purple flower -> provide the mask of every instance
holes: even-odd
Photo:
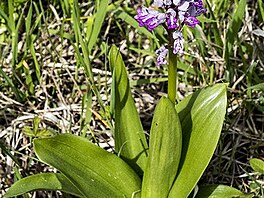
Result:
[[[168,9],[166,13],[167,19],[167,25],[168,29],[174,29],[178,27],[179,26],[178,23],[176,16],[176,12],[172,9],[170,9],[172,8]]]
[[[195,27],[199,22],[199,21],[196,17],[190,16],[191,17],[187,17],[184,19],[184,23],[189,26],[191,27]]]
[[[160,12],[151,8],[147,8],[143,6],[137,10],[137,14],[134,18],[138,21],[140,26],[146,26],[150,32],[159,25],[162,24],[169,32],[169,34],[172,34],[173,39],[173,43],[168,44],[173,47],[173,54],[182,54],[184,47],[184,41],[183,36],[181,32],[183,25],[187,25],[191,27],[195,27],[199,22],[199,21],[196,17],[207,11],[203,5],[202,0],[154,0],[153,5],[158,8],[162,8],[164,12]],[[168,49],[162,45],[156,52],[158,56],[157,61],[158,65],[163,64],[168,64],[166,57],[168,53]]]
[[[164,0],[164,5],[167,6],[171,6],[172,2],[171,0]]]
[[[179,31],[175,31],[173,34],[174,43],[173,46],[173,53],[176,54],[183,54],[183,52],[184,44],[183,46],[184,41],[182,33]]]
[[[207,12],[203,5],[202,0],[154,0],[153,5],[157,7],[165,9],[166,13],[161,13],[158,11],[151,8],[147,8],[143,6],[137,9],[137,14],[134,18],[138,21],[140,26],[146,26],[150,32],[159,25],[165,23],[165,24],[169,30],[180,30],[183,26],[178,24],[185,24],[191,27],[193,27],[199,23],[199,21],[196,17],[205,12]]]
[[[175,0],[173,0],[173,3],[175,7],[176,5],[176,9],[175,10],[177,11],[179,20],[182,22],[184,20],[185,14],[187,11],[189,7],[189,3],[190,5],[189,1]]]
[[[154,0],[153,5],[159,7],[163,8],[164,7],[164,3],[163,0]]]
[[[204,8],[203,4],[201,0],[195,0],[192,2],[191,3],[188,9],[188,15],[191,16],[197,17],[198,16],[206,12],[207,11],[205,7]]]
[[[174,29],[178,27],[177,19],[175,17],[171,16],[171,17],[167,19],[167,25],[168,29]]]
[[[163,13],[159,13],[159,12],[155,10],[150,8],[145,8],[147,7],[143,6],[137,10],[137,14],[134,18],[138,21],[140,26],[147,26],[149,31],[151,31],[155,28],[162,23],[164,23],[166,20],[166,15]]]
[[[164,64],[168,64],[167,60],[166,59],[168,53],[168,49],[166,48],[164,47],[166,46],[162,46],[157,50],[156,51],[157,56],[158,54],[157,63],[159,65]]]
[[[154,0],[153,5],[161,8],[165,8],[166,7],[171,6],[172,2],[171,0]]]

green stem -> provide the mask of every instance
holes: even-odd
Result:
[[[169,57],[168,74],[168,97],[174,104],[176,99],[177,83],[177,56],[175,53],[174,55],[172,50],[170,47],[169,52]]]

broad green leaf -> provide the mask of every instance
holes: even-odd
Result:
[[[244,194],[240,191],[234,188],[228,186],[222,185],[207,185],[199,187],[199,190],[195,198],[248,198],[253,196],[251,195],[246,195]]]
[[[89,38],[88,46],[88,50],[90,53],[92,49],[95,44],[101,30],[101,28],[105,19],[105,18],[107,11],[109,0],[101,0],[100,3],[100,4],[97,10],[97,13],[96,13],[93,25],[93,28],[91,34]]]
[[[226,91],[226,84],[217,84],[201,90],[186,98],[176,106],[176,110],[179,114],[179,116],[182,126],[182,133],[183,137],[181,158],[179,168],[179,172],[169,195],[170,198],[179,197],[187,197],[195,186],[208,164],[213,154],[220,136],[221,131],[226,111],[227,100]]]
[[[262,174],[264,174],[264,161],[260,159],[254,158],[249,160],[250,164],[250,165],[254,171],[258,172]]]
[[[59,190],[79,197],[83,197],[83,196],[79,190],[62,174],[58,173],[41,173],[43,174],[38,174],[26,177],[18,181],[12,185],[4,196],[5,197],[12,197],[24,194],[31,191],[44,190],[53,190],[51,191]]]
[[[122,197],[131,197],[136,192],[140,190],[141,184],[140,178],[137,175],[126,163],[115,155],[106,151],[103,149],[93,144],[84,138],[69,134],[62,134],[50,138],[34,139],[34,148],[39,159],[56,168],[68,178],[85,197],[93,198]]]
[[[163,97],[159,102],[155,110],[150,133],[150,138],[149,155],[146,168],[144,173],[143,180],[141,196],[145,198],[163,198],[167,197],[177,173],[178,167],[180,160],[182,141],[181,126],[180,121],[173,104],[168,98]]]
[[[122,59],[121,55],[116,46],[113,46],[110,51],[110,64],[114,74],[113,75],[114,77],[113,82],[115,86],[114,90],[115,92],[115,130],[115,146],[116,152],[120,153],[121,157],[129,164],[141,175],[146,165],[147,157],[147,144],[146,140],[139,116],[133,99],[131,93],[129,82],[124,63]]]

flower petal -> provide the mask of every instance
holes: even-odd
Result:
[[[184,20],[184,23],[189,26],[191,27],[195,27],[200,21],[195,17],[191,16],[190,17],[186,17]]]
[[[151,31],[156,27],[162,23],[164,23],[166,20],[166,14],[162,13],[159,13],[159,12],[155,10],[150,8],[145,8],[147,7],[143,6],[137,10],[137,14],[134,18],[138,21],[140,26],[147,26],[148,30]]]
[[[173,34],[174,43],[173,48],[173,53],[176,54],[183,54],[184,42],[183,36],[181,32],[179,31],[175,31]]]
[[[164,46],[162,46],[157,50],[156,51],[157,56],[158,54],[157,60],[157,64],[159,65],[164,64],[168,64],[167,60],[166,59],[168,53],[168,49]]]

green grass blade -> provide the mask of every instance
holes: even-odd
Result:
[[[86,28],[87,28],[86,32],[86,36],[88,40],[88,42],[91,36],[93,31],[94,17],[95,16],[89,16],[87,19],[86,24]]]
[[[8,25],[10,24],[9,19],[7,15],[4,11],[5,10],[0,9],[0,17],[3,18],[6,23],[7,24],[5,24],[9,32],[11,32],[11,27]]]
[[[235,10],[231,21],[229,22],[229,26],[227,32],[226,38],[227,46],[226,52],[229,54],[231,53],[233,44],[234,44],[235,40],[237,37],[237,35],[241,27],[244,16],[246,5],[246,0],[241,0]]]
[[[83,196],[79,190],[62,174],[58,173],[41,173],[43,174],[38,174],[26,177],[22,179],[17,181],[16,183],[12,185],[4,196],[5,197],[7,198],[25,194],[26,193],[31,191],[44,190],[50,190],[54,191],[59,190],[79,197],[83,197]]]
[[[217,25],[217,23],[212,23],[213,27],[213,33],[215,42],[218,46],[223,47],[223,42],[222,40],[220,31]],[[209,4],[208,0],[206,0],[207,5],[209,9],[209,11],[213,21],[216,21],[216,18],[214,12],[212,10],[210,3]]]
[[[29,48],[30,52],[32,56],[35,68],[36,76],[39,83],[40,81],[41,74],[40,70],[40,66],[38,62],[34,45],[35,36],[32,34],[33,30],[31,32],[30,29],[32,25],[31,20],[32,22],[32,16],[33,6],[32,1],[30,1],[30,5],[26,19],[25,26],[26,26],[27,44]],[[32,78],[28,72],[27,76],[27,80],[28,79]]]
[[[116,46],[112,46],[110,53],[110,64],[112,69],[114,73],[115,93],[115,146],[116,152],[120,153],[121,157],[128,163],[141,175],[146,165],[147,153],[147,144],[146,140],[139,116],[133,99],[131,93],[129,82],[124,63],[122,59],[121,55]]]
[[[259,91],[257,90],[264,91],[264,83],[259,83],[259,84],[251,86],[246,89],[251,90],[252,90]]]
[[[10,150],[7,146],[8,145],[6,145],[2,142],[0,140],[0,147],[1,153],[8,155],[16,164],[19,168],[22,168],[22,166],[17,158],[12,154]]]
[[[88,83],[93,85],[94,81],[91,66],[89,55],[88,44],[83,38],[81,30],[80,17],[80,12],[78,2],[77,0],[74,0],[74,6],[72,6],[72,19],[75,37],[75,44],[76,58],[79,63],[84,67],[86,76],[88,77],[87,79]],[[80,52],[79,45],[81,45],[81,50]],[[81,52],[82,50],[82,54],[81,56]]]
[[[115,155],[106,151],[90,142],[84,138],[69,134],[64,134],[48,138],[36,139],[34,141],[34,149],[39,159],[56,168],[68,178],[85,197],[93,198],[124,197],[131,197],[136,191],[140,190],[141,184],[140,178],[137,175],[126,163]]]
[[[21,26],[22,21],[25,9],[25,7],[24,7],[21,12],[17,22],[15,26],[15,22],[13,18],[13,16],[12,18],[9,13],[9,17],[10,19],[9,21],[10,23],[14,22],[14,25],[11,25],[12,29],[11,27],[12,33],[11,32],[12,39],[12,54],[13,52],[12,61],[11,60],[13,69],[17,68],[16,67],[18,55],[18,44],[19,30]],[[10,10],[10,14],[11,13],[13,9],[12,7]],[[10,6],[11,4],[13,8],[13,4],[10,1]],[[14,14],[13,12],[12,14]]]
[[[22,94],[20,90],[18,89],[17,88],[14,84],[12,80],[12,79],[9,78],[7,74],[3,71],[2,67],[0,65],[0,75],[2,75],[4,79],[5,79],[7,83],[14,93],[18,101],[21,101],[23,97],[22,98]]]
[[[85,94],[82,99],[82,111],[81,115],[84,115],[81,118],[80,122],[81,124],[80,128],[81,136],[84,137],[85,137],[87,131],[89,130],[90,124],[92,113],[90,109],[92,108],[92,92],[90,91]]]
[[[161,99],[156,107],[151,127],[150,136],[149,155],[146,169],[145,170],[143,178],[142,190],[141,195],[145,198],[155,198],[168,197],[168,194],[171,188],[177,173],[178,167],[180,161],[182,141],[182,134],[180,121],[177,113],[172,102],[167,98],[163,97]]]
[[[225,52],[224,56],[227,67],[227,71],[229,74],[229,82],[231,83],[233,82],[234,70],[234,69],[231,65],[230,59],[235,41],[238,37],[237,36],[239,31],[241,27],[245,12],[246,8],[246,5],[247,1],[245,0],[240,0],[234,12],[232,19],[229,23],[229,25],[226,36],[225,48]]]
[[[128,14],[121,8],[118,8],[116,12],[115,11],[115,16],[118,18],[122,19],[122,20],[136,29],[140,32],[151,38],[155,40],[157,40],[154,34],[153,34],[144,27],[140,27],[138,22],[132,17]]]
[[[104,22],[107,11],[109,0],[101,0],[100,3],[100,4],[97,10],[94,21],[93,26],[92,32],[88,40],[89,40],[88,45],[88,49],[90,53],[92,49],[95,44],[101,30],[101,28]]]
[[[258,5],[259,11],[262,21],[264,21],[264,2],[262,0],[258,0]]]
[[[34,45],[34,41],[35,39],[33,35],[30,35],[30,47],[29,47],[33,60],[35,68],[36,76],[38,81],[40,82],[41,75],[40,66],[38,62],[35,49]]]
[[[179,113],[179,117],[181,121],[183,138],[181,158],[179,169],[179,173],[176,179],[169,195],[169,198],[180,197],[187,197],[195,186],[208,164],[213,154],[219,139],[225,115],[227,102],[226,89],[226,84],[217,84],[211,87],[208,87],[186,98],[176,106],[176,109]]]
[[[13,0],[8,0],[8,16],[9,14],[8,19],[9,19],[8,21],[8,25],[12,32],[16,31],[15,30],[15,26],[14,11],[14,4]]]
[[[25,25],[26,31],[27,36],[32,35],[30,34],[30,30],[32,19],[32,1],[30,1],[30,5],[27,16],[25,21]]]

